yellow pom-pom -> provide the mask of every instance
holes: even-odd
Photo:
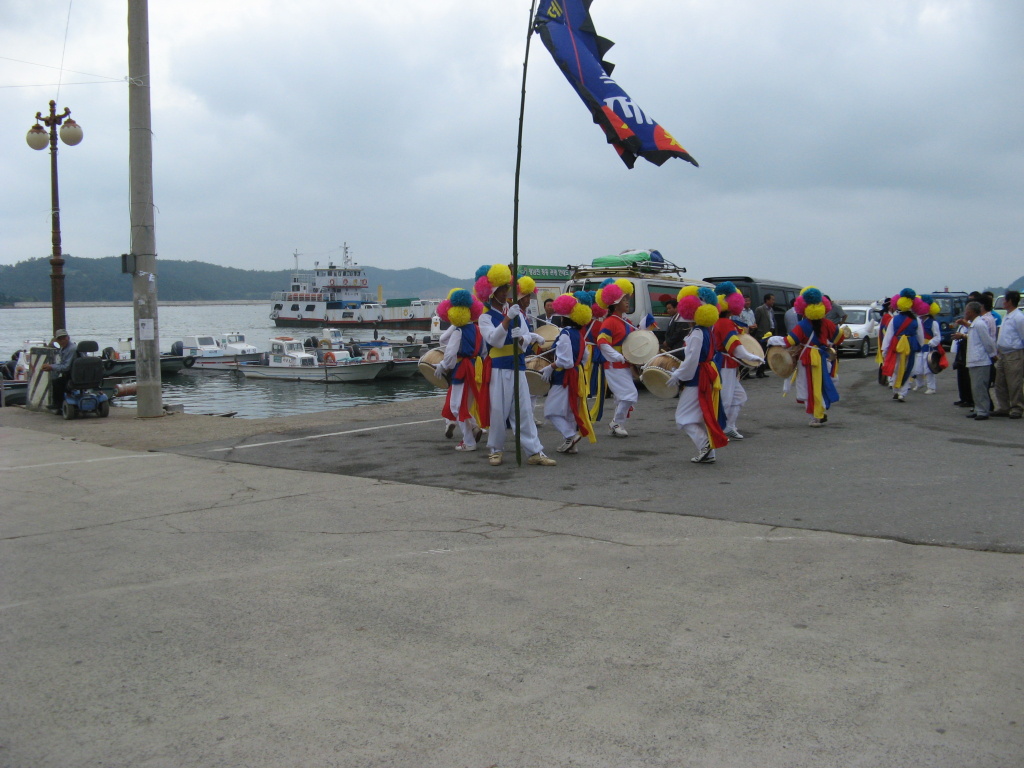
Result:
[[[697,325],[704,327],[710,327],[715,325],[719,318],[719,313],[716,306],[708,304],[698,307],[695,312],[694,319]]]
[[[902,312],[908,311],[912,309],[913,305],[913,299],[906,297],[901,297],[897,303],[897,309]]]
[[[932,302],[930,305],[929,310],[930,315],[936,315],[940,313],[941,309],[940,305],[936,302]]]
[[[625,278],[620,278],[615,280],[615,284],[622,290],[625,295],[632,295],[634,292],[634,287],[631,281]]]
[[[823,303],[815,303],[813,304],[808,304],[805,309],[804,315],[807,319],[814,320],[820,320],[824,318],[826,314],[826,310]]]
[[[682,288],[679,292],[677,296],[677,302],[682,300],[686,296],[697,295],[698,291],[698,286],[694,285],[690,285]]]
[[[463,307],[451,307],[448,312],[448,319],[451,324],[457,327],[465,326],[471,322],[471,313],[469,308]]]
[[[487,275],[488,279],[492,286],[501,286],[511,283],[512,277],[510,268],[505,264],[494,264],[488,271]]]
[[[717,304],[719,312],[724,311],[728,309],[728,301],[726,295],[718,294]]]
[[[816,286],[810,285],[807,286],[801,289],[800,294],[802,294],[806,291],[810,289],[817,289]]]
[[[536,289],[536,282],[531,276],[521,276],[518,281],[518,295],[521,296],[534,293]]]
[[[590,307],[582,303],[578,303],[571,311],[569,315],[570,320],[580,326],[585,326],[590,323],[592,316],[592,311]]]
[[[448,299],[451,299],[452,295],[459,290],[461,289],[457,288],[454,288],[449,291],[449,292],[447,296]]]

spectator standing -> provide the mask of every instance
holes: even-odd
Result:
[[[763,304],[755,310],[755,328],[754,335],[761,345],[763,350],[767,348],[767,341],[765,337],[776,335],[774,308],[775,299],[773,294],[769,293],[764,296]],[[764,364],[757,368],[756,378],[764,378],[768,364]]]
[[[800,316],[797,311],[795,305],[787,310],[784,316],[784,321],[787,334],[790,334],[800,321]]]
[[[738,317],[737,323],[743,327],[747,328],[748,332],[752,332],[756,323],[755,314],[751,304],[751,298],[746,295],[744,296],[745,302],[744,308],[741,312]]]
[[[967,414],[967,418],[978,420],[988,420],[991,403],[989,396],[989,386],[991,377],[992,359],[996,354],[996,342],[989,330],[988,324],[983,318],[983,307],[980,302],[972,301],[967,304],[964,317],[960,324],[965,330],[953,335],[959,341],[966,341],[966,367],[969,373],[974,405],[972,412]]]
[[[1020,291],[1010,290],[1004,295],[1004,307],[1007,311],[1000,327],[996,345],[998,357],[995,368],[995,407],[991,416],[1007,416],[1012,419],[1020,419],[1024,413],[1024,314],[1019,307],[1020,301]]]
[[[848,316],[843,307],[837,302],[826,295],[825,298],[831,302],[831,308],[826,315],[826,319],[831,320],[837,327],[846,322]]]
[[[77,354],[77,345],[71,341],[68,332],[64,329],[59,329],[55,334],[51,343],[55,343],[59,349],[56,360],[51,363],[42,364],[41,370],[51,372],[51,389],[53,405],[50,410],[57,413],[61,410],[65,395],[66,385],[70,375],[71,366]]]

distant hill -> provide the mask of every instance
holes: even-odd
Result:
[[[244,270],[195,261],[179,261],[158,259],[158,299],[168,301],[269,300],[271,292],[287,290],[293,270],[275,271]],[[65,256],[65,300],[69,302],[120,302],[132,300],[131,276],[121,273],[121,257],[85,258]],[[381,284],[385,298],[444,298],[452,287],[472,287],[472,280],[453,278],[436,271],[424,268],[393,270],[364,266],[371,293],[376,294],[376,287]],[[8,301],[50,301],[50,266],[48,258],[40,258],[9,265],[0,265],[0,297]]]

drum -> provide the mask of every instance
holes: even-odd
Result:
[[[681,361],[669,354],[658,354],[645,365],[644,365],[640,375],[640,380],[651,393],[657,397],[665,399],[675,398],[679,392],[678,384],[668,384],[669,376],[679,367]]]
[[[792,375],[796,367],[797,356],[801,347],[788,348],[776,346],[772,346],[767,348],[766,361],[771,371],[781,377],[786,378]]]
[[[551,348],[561,331],[560,327],[547,323],[538,323],[536,333],[544,338],[545,341],[540,346],[542,350],[547,350]]]
[[[439,347],[428,351],[419,359],[418,366],[420,372],[435,388],[448,390],[450,383],[447,377],[439,378],[435,373],[434,369],[437,364],[441,363],[444,358],[444,351]]]
[[[550,389],[550,382],[544,380],[542,376],[541,371],[552,362],[540,356],[534,356],[526,358],[525,369],[525,374],[531,396],[545,396]]]
[[[754,363],[739,358],[738,362],[743,365],[752,368],[757,368],[760,364],[764,362],[764,352],[757,340],[747,333],[741,333],[738,337],[745,350],[750,353],[757,356],[761,359],[761,363]]]
[[[622,353],[626,360],[635,365],[645,365],[649,362],[658,354],[660,345],[656,335],[652,331],[642,330],[637,330],[628,334],[622,344]]]

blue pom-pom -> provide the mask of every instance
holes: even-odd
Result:
[[[900,291],[900,296],[906,298],[912,299],[916,297],[916,292],[911,288],[905,288]]]
[[[811,287],[806,289],[802,294],[803,297],[807,304],[814,304],[821,303],[823,297],[822,293],[819,289]]]
[[[716,294],[721,295],[729,296],[737,291],[735,284],[730,281],[725,281],[718,284],[715,289]]]
[[[492,265],[486,264],[478,268],[475,274],[474,281],[478,280],[482,277],[487,275]]]
[[[705,286],[703,286],[698,289],[698,298],[706,304],[717,304],[717,294],[713,289]]]
[[[594,301],[594,297],[590,292],[582,291],[575,291],[573,295],[577,300],[579,302],[588,306],[592,306]]]
[[[615,282],[615,278],[607,278],[600,284],[599,289],[611,284]]]
[[[449,299],[452,306],[471,308],[473,304],[473,297],[469,290],[461,289],[454,292]]]
[[[921,296],[921,298],[924,302],[929,304],[933,303],[934,299],[933,295],[927,294],[926,294]]]

